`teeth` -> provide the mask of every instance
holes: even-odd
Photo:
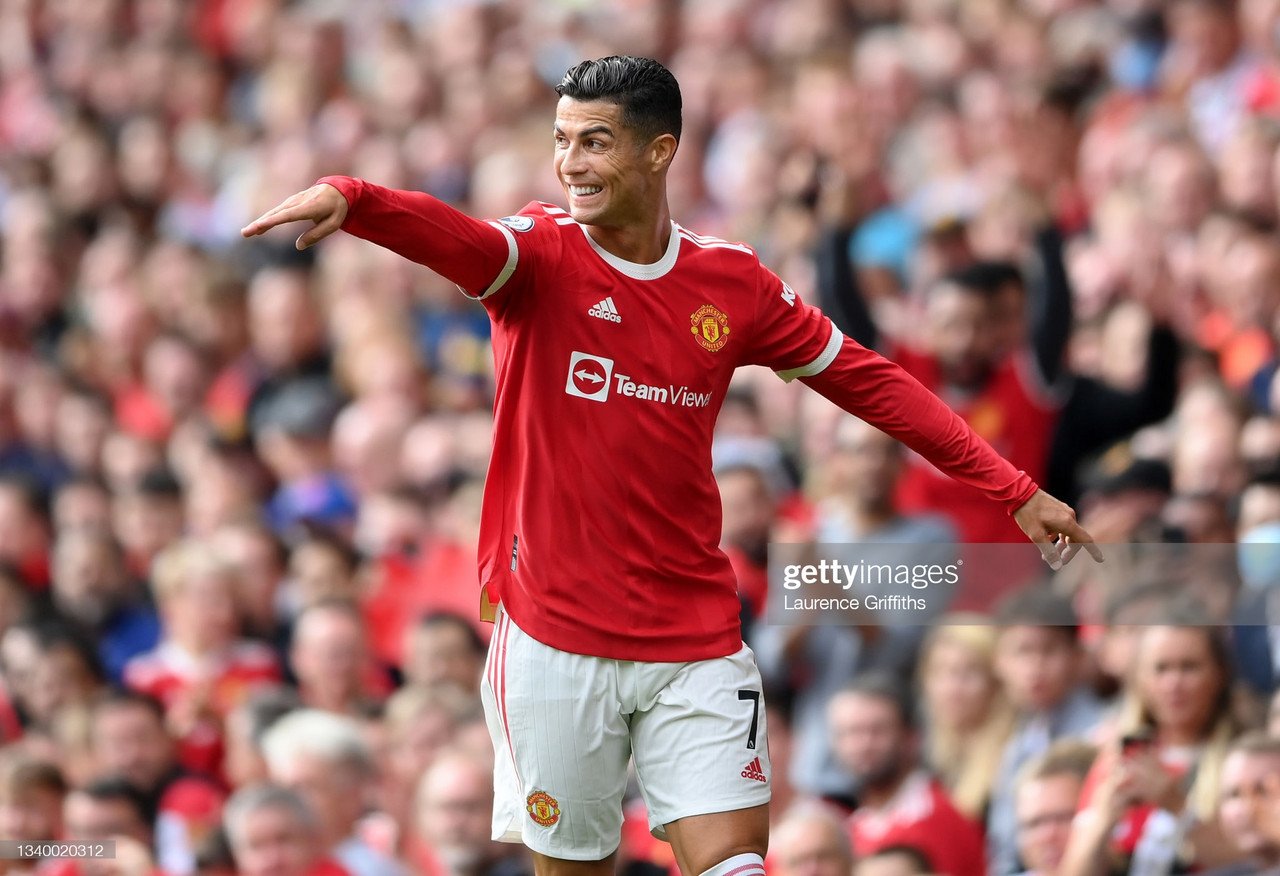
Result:
[[[603,190],[601,186],[570,186],[571,193],[578,196],[585,196],[597,193]]]

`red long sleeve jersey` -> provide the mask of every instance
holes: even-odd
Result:
[[[711,467],[712,431],[734,369],[743,364],[765,364],[787,380],[799,378],[844,407],[907,443],[943,469],[1012,509],[1035,492],[1032,480],[1001,459],[954,414],[901,369],[843,336],[819,310],[806,305],[745,246],[696,235],[672,222],[669,245],[657,263],[630,264],[604,250],[561,208],[536,202],[497,222],[475,220],[424,194],[394,191],[345,177],[325,177],[351,205],[342,228],[434,269],[483,302],[492,320],[496,378],[494,449],[485,487],[479,546],[479,580],[527,634],[561,650],[615,659],[682,662],[728,655],[741,648],[736,587],[729,561],[720,550],[721,506]]]

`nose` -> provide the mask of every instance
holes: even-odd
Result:
[[[584,152],[578,144],[572,141],[560,152],[560,170],[562,176],[572,176],[582,173],[585,169]]]

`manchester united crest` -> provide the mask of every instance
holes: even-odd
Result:
[[[707,304],[701,307],[691,315],[691,332],[700,345],[709,351],[714,352],[719,351],[727,342],[727,338],[730,332],[727,315],[712,305]]]
[[[560,815],[560,810],[556,799],[544,791],[538,790],[528,795],[526,809],[532,820],[537,824],[544,827],[550,827],[558,822]]]

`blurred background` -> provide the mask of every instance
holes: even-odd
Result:
[[[740,575],[745,629],[766,679],[775,797],[771,875],[1161,872],[1280,864],[1280,749],[1264,729],[1280,660],[1280,553],[1280,382],[1276,382],[1280,320],[1280,0],[311,0],[0,0],[0,837],[123,838],[116,862],[0,862],[2,873],[513,874],[533,872],[521,849],[488,842],[492,755],[476,695],[489,627],[476,621],[476,531],[491,432],[492,366],[486,313],[432,272],[343,234],[298,254],[293,229],[245,243],[239,227],[323,174],[347,174],[430,193],[482,218],[511,215],[532,199],[561,201],[551,167],[554,83],[577,60],[627,52],[659,58],[682,83],[685,130],[669,181],[673,215],[684,227],[752,245],[804,300],[822,306],[845,333],[899,361],[1036,481],[1078,508],[1083,524],[1102,542],[1225,545],[1227,560],[1175,593],[1158,564],[1117,548],[1110,576],[1086,568],[1019,592],[977,583],[952,608],[994,610],[925,628],[774,627],[763,622],[767,543],[1018,541],[1007,516],[816,395],[756,368],[741,371],[720,416],[714,461],[724,500],[724,545]],[[669,848],[647,837],[642,803],[632,795],[619,864],[635,875],[673,869]]]

